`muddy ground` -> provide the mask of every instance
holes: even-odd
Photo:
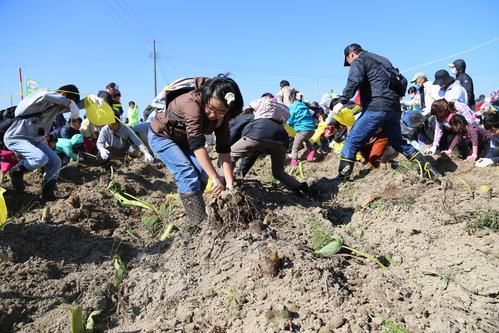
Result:
[[[9,214],[9,222],[0,234],[0,332],[69,332],[69,306],[81,306],[85,319],[94,310],[95,331],[120,332],[383,332],[499,332],[499,235],[497,231],[499,200],[499,168],[474,169],[470,162],[441,158],[434,162],[445,175],[440,184],[421,181],[404,160],[399,160],[399,169],[367,171],[362,165],[356,166],[356,181],[338,184],[326,179],[335,176],[337,158],[330,154],[323,162],[304,164],[305,180],[312,185],[313,197],[300,197],[286,190],[271,178],[268,158],[260,160],[240,186],[241,194],[228,193],[210,206],[210,220],[199,229],[189,227],[176,198],[167,194],[176,192],[171,177],[161,163],[146,165],[139,161],[115,164],[112,177],[125,192],[159,207],[168,201],[170,209],[162,209],[156,223],[142,221],[153,211],[119,204],[108,188],[111,170],[71,165],[62,170],[57,195],[65,198],[49,204],[49,216],[42,221],[44,206],[40,204],[40,174],[36,172],[27,175],[27,194],[14,194],[7,178],[3,183]],[[331,233],[342,237],[346,245],[378,259],[386,268],[345,248],[336,255],[322,256],[313,252],[313,224],[322,226]],[[158,239],[168,223],[174,223],[177,228],[165,242]],[[123,262],[121,278],[115,276],[117,257]],[[481,226],[495,219],[495,230]],[[208,194],[205,201],[213,202]]]

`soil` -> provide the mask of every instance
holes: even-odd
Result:
[[[22,196],[13,191],[7,178],[3,183],[9,214],[8,223],[0,234],[0,332],[69,332],[70,306],[82,307],[85,319],[92,311],[101,311],[94,319],[97,332],[382,332],[388,320],[411,332],[499,332],[499,235],[496,229],[469,228],[480,212],[499,208],[499,168],[474,168],[470,162],[441,158],[433,162],[445,175],[440,184],[420,180],[415,171],[407,169],[404,159],[396,170],[369,170],[358,164],[354,181],[339,184],[331,180],[337,168],[337,158],[330,154],[320,163],[304,163],[305,180],[311,185],[311,196],[301,197],[287,190],[270,176],[270,158],[261,159],[236,190],[217,198],[207,193],[209,220],[198,228],[189,225],[178,200],[167,195],[177,191],[171,176],[161,163],[147,165],[140,161],[114,164],[113,180],[121,185],[121,190],[158,207],[168,201],[174,209],[161,217],[152,228],[142,220],[152,211],[118,203],[107,187],[112,177],[109,169],[73,165],[62,169],[57,192],[61,199],[46,205],[39,203],[41,174],[35,171],[26,176],[27,190]],[[311,248],[311,219],[321,222],[332,234],[341,236],[348,246],[378,258],[387,268],[347,250],[328,256],[318,255]],[[126,266],[121,281],[115,279],[116,270],[113,264],[118,255]],[[160,242],[160,235],[170,222],[177,226],[168,239]],[[492,190],[482,194],[479,189],[484,183]],[[49,216],[42,221],[42,212],[48,206]]]

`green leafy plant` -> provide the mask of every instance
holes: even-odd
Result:
[[[121,184],[114,180],[114,173],[111,167],[111,179],[107,187],[107,188],[111,193],[116,201],[123,205],[140,207],[151,213],[150,215],[146,215],[141,219],[146,229],[151,236],[156,236],[161,229],[162,223],[168,221],[174,213],[176,202],[177,201],[175,195],[169,195],[166,197],[166,201],[159,209],[154,205],[138,198],[137,198],[130,194],[123,191]],[[165,237],[166,230],[170,227],[169,232],[165,239],[168,238],[169,234],[173,231],[173,227],[167,225],[160,238]]]
[[[382,328],[383,328],[382,332],[385,333],[409,333],[406,329],[401,326],[388,318],[384,317],[382,317]]]
[[[489,207],[487,208],[470,211],[465,214],[465,217],[467,221],[465,228],[469,233],[475,232],[481,229],[489,229],[493,231],[499,231],[499,211]]]
[[[313,218],[309,220],[311,231],[310,243],[312,248],[317,254],[328,255],[333,255],[338,253],[343,249],[347,250],[357,255],[368,259],[372,261],[382,268],[387,268],[380,261],[368,254],[358,250],[345,245],[343,239],[339,236],[331,234],[317,218]]]
[[[122,282],[124,277],[125,277],[127,270],[127,268],[125,264],[119,256],[114,256],[113,261],[113,265],[115,270],[113,282],[116,289],[118,289]]]
[[[63,307],[70,311],[70,333],[93,333],[95,328],[95,322],[94,317],[100,314],[101,312],[100,310],[94,311],[87,317],[86,324],[83,318],[83,311],[81,307],[77,306],[71,306],[67,305]]]

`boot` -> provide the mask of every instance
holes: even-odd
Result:
[[[333,179],[340,181],[349,180],[350,177],[353,171],[354,164],[355,162],[351,160],[342,157],[341,156],[338,171],[338,175]]]
[[[315,161],[315,157],[316,151],[314,148],[311,148],[308,153],[306,158],[308,162],[309,161]]]
[[[9,172],[11,179],[12,184],[16,191],[21,192],[25,191],[25,183],[24,185],[23,177],[24,173],[28,171],[24,166],[22,161],[12,168]]]
[[[192,224],[197,225],[201,224],[202,222],[206,220],[207,216],[205,208],[205,204],[204,200],[202,196],[202,192],[191,192],[193,193],[181,194],[180,193],[180,197],[184,207],[186,215]]]
[[[55,191],[56,184],[56,180],[53,179],[42,183],[42,201],[44,202],[48,202],[57,200],[57,198],[54,193]]]
[[[413,154],[413,155],[409,157],[409,161],[416,163],[420,177],[429,179],[430,180],[434,181],[441,177],[441,175],[426,159],[419,151],[418,151]]]
[[[309,187],[307,183],[305,182],[301,182],[299,187],[294,189],[293,190],[294,193],[300,196],[306,196],[309,192]]]

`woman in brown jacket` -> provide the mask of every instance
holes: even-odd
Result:
[[[230,154],[230,142],[229,119],[242,112],[243,99],[238,86],[228,75],[221,74],[213,78],[200,77],[190,80],[185,80],[188,91],[171,99],[172,92],[166,94],[166,108],[157,114],[151,123],[151,130],[148,136],[148,141],[152,150],[166,165],[175,179],[187,215],[192,223],[201,223],[206,217],[205,206],[202,194],[209,176],[213,182],[213,193],[220,194],[226,187],[231,188],[234,182],[233,169]],[[216,137],[216,150],[222,162],[224,178],[219,176],[205,147],[205,135],[214,132]]]

